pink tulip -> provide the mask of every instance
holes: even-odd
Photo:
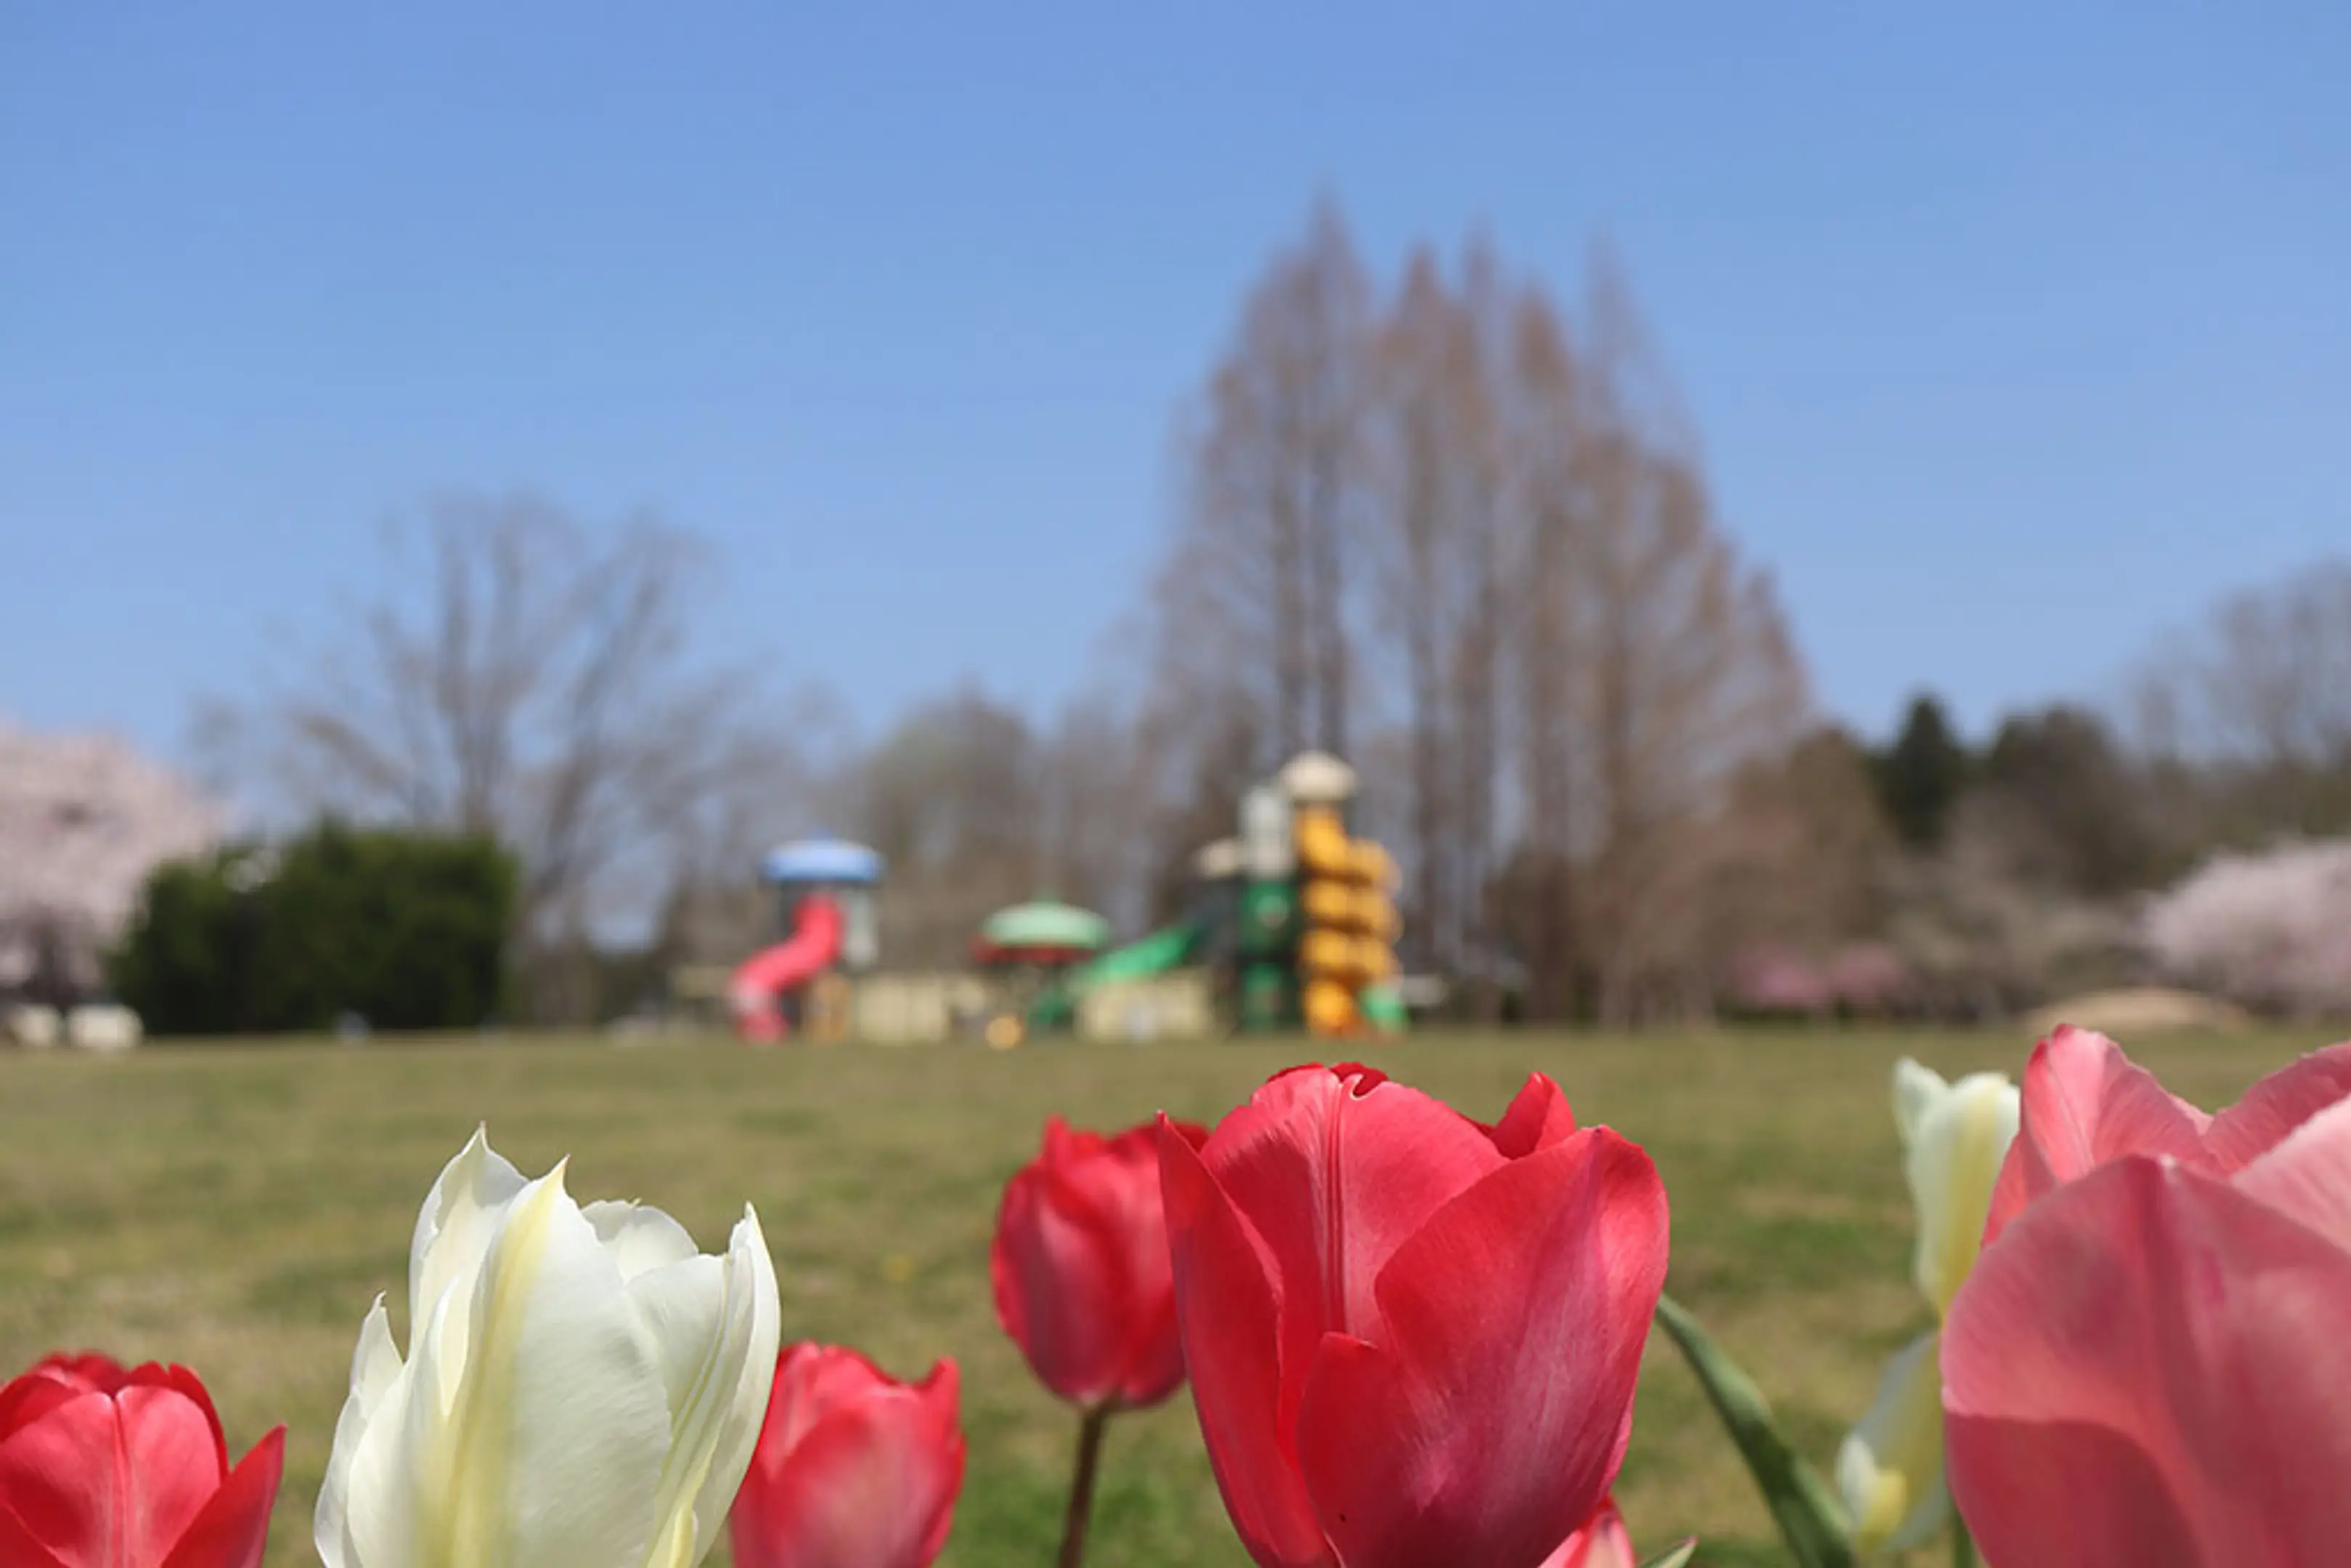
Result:
[[[1598,1512],[1566,1541],[1541,1568],[1640,1568],[1626,1523],[1612,1498],[1604,1500]]]
[[[2290,1568],[2339,1561],[2351,1531],[2351,1041],[2306,1057],[2259,1083],[2238,1104],[2212,1118],[2174,1098],[2102,1036],[2064,1030],[2038,1048],[2024,1079],[2022,1126],[2003,1174],[1988,1233],[1996,1235],[1952,1305],[1943,1344],[1948,1482],[1988,1562],[2002,1568]]]
[[[764,1427],[728,1522],[737,1568],[926,1568],[944,1548],[965,1469],[966,1445],[957,1423],[958,1381],[955,1363],[942,1359],[920,1385],[898,1383],[852,1350],[804,1343],[786,1347],[779,1358]]]
[[[1160,1189],[1158,1136],[1148,1124],[1109,1137],[1071,1128],[1057,1116],[1047,1122],[1041,1153],[1011,1178],[1003,1194],[990,1259],[996,1308],[1002,1329],[1019,1344],[1035,1375],[1058,1396],[1089,1410],[1148,1406],[1167,1398],[1185,1380],[1183,1351],[1176,1326],[1173,1281]],[[1207,1134],[1199,1126],[1168,1124],[1196,1144]]]
[[[2106,1162],[2129,1155],[2168,1157],[2194,1168],[2224,1176],[2261,1155],[2320,1111],[2351,1095],[2351,1040],[2314,1052],[2255,1084],[2237,1104],[2213,1117],[2172,1095],[2105,1035],[2064,1025],[2036,1047],[2023,1081],[2022,1124],[1994,1193],[1984,1238],[1987,1246],[2025,1205]]]
[[[1197,1147],[1166,1123],[1159,1142],[1184,1346],[1205,1441],[1230,1517],[1253,1558],[1269,1568],[1343,1564],[1345,1568],[1538,1568],[1596,1512],[1616,1473],[1629,1435],[1635,1375],[1667,1265],[1667,1218],[1665,1191],[1645,1153],[1604,1128],[1578,1130],[1557,1086],[1537,1074],[1490,1129],[1371,1069],[1297,1068],[1273,1078]]]
[[[259,1568],[282,1467],[283,1427],[269,1433],[232,1469],[219,1418],[202,1383],[186,1368],[149,1364],[129,1370],[101,1355],[52,1356],[0,1389],[0,1563],[8,1568]]]

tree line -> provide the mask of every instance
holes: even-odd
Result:
[[[771,930],[752,872],[762,846],[799,830],[854,833],[889,856],[885,949],[895,963],[954,964],[989,908],[1042,891],[1096,906],[1134,930],[1180,905],[1192,852],[1232,831],[1241,789],[1310,746],[1349,757],[1365,780],[1362,829],[1392,846],[1404,867],[1406,966],[1448,977],[1465,1015],[1640,1024],[1717,1011],[1762,951],[1899,967],[1906,1006],[1943,1013],[1993,1009],[2132,972],[2135,902],[2222,851],[2351,831],[2351,564],[2225,600],[2201,627],[2167,638],[2116,700],[2016,714],[1970,743],[1930,696],[1879,739],[1823,724],[1770,574],[1742,550],[1712,507],[1697,435],[1614,259],[1598,252],[1572,308],[1478,238],[1449,256],[1421,247],[1384,284],[1327,203],[1267,265],[1176,433],[1180,505],[1124,639],[1120,675],[1042,719],[976,686],[943,693],[867,737],[822,695],[789,695],[698,645],[689,607],[709,553],[690,533],[646,517],[598,527],[529,497],[447,498],[391,540],[393,591],[283,664],[273,686],[204,715],[205,748],[225,778],[265,787],[284,810],[493,839],[514,856],[513,967],[521,1017],[574,1021],[616,1007],[615,965],[641,988],[669,962],[737,956]]]

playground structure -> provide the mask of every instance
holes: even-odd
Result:
[[[810,839],[789,843],[771,852],[762,864],[762,877],[778,889],[784,939],[745,960],[731,976],[727,995],[739,1034],[746,1040],[773,1041],[799,1028],[819,1040],[839,1040],[848,1033],[846,981],[841,971],[870,969],[879,959],[875,896],[884,870],[880,855],[864,846],[836,839]]]
[[[1193,858],[1193,897],[1184,918],[1134,943],[1071,967],[1029,1002],[1021,1026],[1027,1035],[1071,1028],[1093,1035],[1106,1030],[1105,1014],[1133,1017],[1142,1004],[1133,994],[1158,978],[1191,968],[1206,972],[1207,1002],[1199,1011],[1252,1033],[1301,1028],[1324,1039],[1397,1032],[1405,1021],[1392,946],[1401,926],[1392,897],[1397,873],[1391,856],[1378,844],[1349,836],[1347,821],[1359,788],[1353,771],[1332,756],[1309,751],[1242,797],[1238,836],[1205,845]],[[1159,1009],[1185,1014],[1191,1010],[1179,1000]],[[1089,1007],[1099,1021],[1086,1028]]]
[[[1128,946],[1111,946],[1111,925],[1099,915],[1048,898],[1013,905],[989,915],[973,939],[971,973],[913,975],[881,972],[877,894],[886,869],[876,852],[839,839],[803,840],[777,849],[763,863],[763,877],[777,887],[783,937],[733,970],[726,992],[738,1035],[770,1042],[796,1033],[819,1042],[852,1038],[901,1043],[972,1034],[1002,1050],[1044,1035],[1131,1040],[1302,1029],[1322,1039],[1395,1034],[1406,1021],[1393,947],[1400,925],[1393,898],[1397,869],[1384,849],[1349,831],[1358,781],[1338,758],[1310,751],[1243,795],[1236,836],[1207,844],[1194,855],[1189,903],[1181,918]]]
[[[987,1042],[997,1049],[1009,1049],[1024,1040],[1036,1020],[1031,1014],[1037,998],[1049,992],[1065,990],[1068,973],[1099,955],[1112,936],[1110,923],[1098,915],[1052,899],[1041,899],[1000,909],[984,922],[972,947],[975,961],[994,978],[1005,1003],[985,1027]]]
[[[1310,751],[1293,759],[1270,781],[1244,797],[1238,859],[1242,883],[1238,898],[1239,1021],[1243,1030],[1303,1029],[1320,1038],[1395,1033],[1405,1021],[1393,946],[1401,926],[1392,897],[1397,873],[1392,859],[1379,844],[1350,836],[1348,821],[1359,789],[1353,770],[1328,754]]]

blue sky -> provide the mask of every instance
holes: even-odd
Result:
[[[2131,656],[2214,595],[2351,543],[2351,13],[2338,6],[1847,5],[1082,6],[94,5],[30,0],[0,15],[0,715],[44,727],[112,727],[172,749],[196,694],[233,693],[370,587],[377,524],[437,489],[530,487],[595,515],[645,503],[716,538],[731,574],[706,609],[711,644],[835,686],[865,718],[967,676],[1041,708],[1085,683],[1169,526],[1169,422],[1215,356],[1250,277],[1327,188],[1386,274],[1411,243],[1488,228],[1511,263],[1573,294],[1594,235],[1613,239],[1702,432],[1726,522],[1778,575],[1827,708],[1878,730],[1916,685],[1941,687],[1973,725],[2011,703],[2106,690]]]

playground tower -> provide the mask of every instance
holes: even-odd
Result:
[[[876,894],[885,869],[882,856],[868,847],[836,839],[805,839],[780,846],[762,860],[761,877],[778,889],[781,941],[755,954],[733,973],[728,994],[739,1034],[750,1040],[775,1040],[796,1030],[817,1040],[839,1040],[847,1033],[847,985],[842,972],[869,969],[879,957]]]
[[[1376,842],[1350,837],[1348,817],[1358,789],[1354,771],[1327,753],[1309,752],[1291,760],[1277,779],[1290,806],[1302,928],[1298,947],[1301,1019],[1309,1032],[1320,1037],[1349,1036],[1392,1025],[1393,1016],[1373,993],[1392,982],[1397,970],[1392,946],[1400,926],[1391,895],[1396,872],[1391,857]]]
[[[1326,753],[1308,752],[1294,758],[1270,781],[1249,789],[1242,799],[1238,845],[1238,915],[1234,942],[1238,964],[1238,1016],[1244,1030],[1302,1027],[1321,1037],[1341,1037],[1400,1029],[1404,1014],[1393,982],[1397,969],[1392,947],[1400,925],[1392,895],[1395,864],[1383,848],[1349,833],[1358,781],[1352,768]],[[1218,849],[1218,870],[1223,872],[1233,852]]]

